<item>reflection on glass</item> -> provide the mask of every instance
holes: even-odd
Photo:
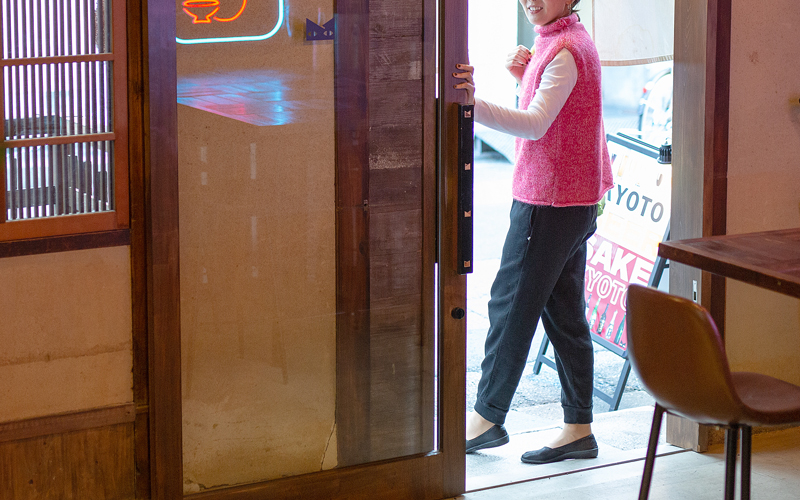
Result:
[[[308,46],[290,36],[286,26],[278,36],[259,42],[178,46],[179,147],[184,471],[186,492],[311,472],[338,465],[334,436],[336,363],[335,300],[335,221],[333,97],[333,47],[331,43]],[[275,15],[266,2],[250,3],[240,17]],[[179,34],[192,18],[179,11]],[[219,0],[220,13],[229,7],[230,0]],[[225,27],[234,35],[234,22]]]
[[[286,4],[289,0],[261,0],[248,4],[248,0],[176,0],[177,18],[177,32],[176,41],[181,44],[207,44],[264,41],[276,35],[286,23]]]
[[[178,81],[178,102],[184,105],[257,126],[284,125],[295,122],[298,109],[309,109],[315,105],[320,111],[332,105],[320,99],[308,101],[292,101],[287,89],[296,87],[300,76],[272,70],[235,71],[217,74],[186,75]]]
[[[337,173],[333,42],[305,40],[306,17],[321,26],[333,19],[333,3],[323,6],[298,0],[273,36],[258,41],[178,44],[178,93],[184,489],[187,493],[314,472],[342,466],[426,452],[433,450],[433,260],[424,253],[420,114],[408,113],[410,126],[390,106],[373,105],[370,110],[370,144],[351,143],[369,150],[369,200],[359,199],[354,213],[369,213],[368,225],[352,239],[341,236],[353,222],[344,208],[337,208],[337,190],[346,189]],[[275,1],[212,0],[204,3],[176,0],[179,38],[246,37],[275,22]],[[342,261],[354,255],[366,256],[365,286],[343,289],[349,277],[336,272]],[[356,334],[346,319],[352,314],[366,319],[357,345],[348,344]],[[340,390],[348,379],[356,382],[352,391]],[[241,10],[235,21],[221,23]]]

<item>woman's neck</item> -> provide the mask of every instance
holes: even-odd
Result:
[[[557,17],[553,19],[547,23],[539,26],[546,26],[554,23],[572,14],[571,12],[568,14]]]

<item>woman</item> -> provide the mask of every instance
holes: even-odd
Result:
[[[584,312],[584,281],[587,241],[596,229],[597,204],[613,184],[602,119],[599,57],[591,39],[574,11],[580,0],[519,0],[538,35],[532,52],[521,46],[509,55],[505,66],[520,84],[518,109],[503,108],[474,97],[473,67],[460,63],[455,77],[465,80],[454,87],[466,90],[469,103],[475,103],[475,119],[486,126],[516,136],[516,160],[513,177],[511,223],[503,249],[501,264],[493,285],[489,305],[490,324],[474,412],[467,416],[467,453],[508,443],[509,438],[503,424],[524,368],[535,331],[540,318],[555,351],[557,369],[562,386],[563,430],[548,446],[523,454],[522,462],[538,464],[573,458],[595,458],[599,452],[592,432],[593,346]]]

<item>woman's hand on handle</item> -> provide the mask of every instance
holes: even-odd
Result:
[[[473,77],[474,68],[467,64],[457,64],[456,66],[457,72],[453,72],[453,77],[464,80],[464,81],[458,84],[454,85],[454,89],[462,89],[466,91],[467,95],[467,100],[466,104],[475,104],[474,95],[475,89]]]
[[[518,84],[522,84],[522,78],[526,68],[532,56],[532,52],[524,46],[521,45],[508,54],[505,64],[505,67],[516,80]]]

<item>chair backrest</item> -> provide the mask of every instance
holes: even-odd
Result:
[[[633,368],[642,383],[659,404],[669,410],[701,423],[720,424],[736,422],[742,415],[742,403],[733,388],[730,372],[722,342],[715,324],[707,311],[692,301],[640,285],[630,285],[627,295],[627,352]]]

